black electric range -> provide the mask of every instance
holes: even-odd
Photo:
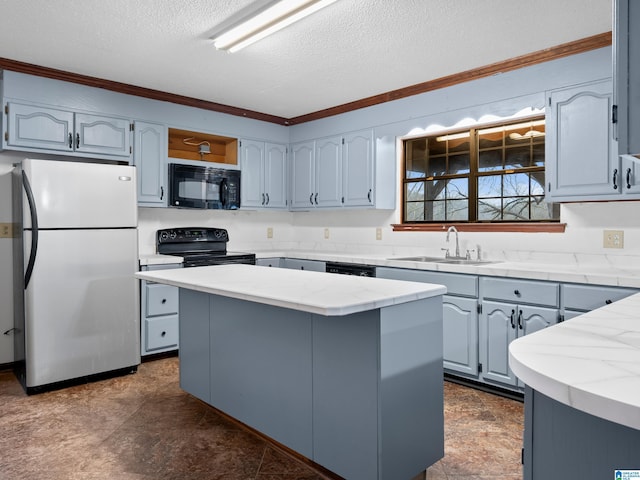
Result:
[[[191,227],[187,228],[175,228],[158,230],[156,236],[157,254],[175,255],[183,257],[183,267],[190,267],[236,263],[255,264],[255,253],[227,252],[228,233],[226,229],[201,227]]]

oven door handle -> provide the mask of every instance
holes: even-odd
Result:
[[[227,203],[228,203],[229,189],[227,181],[224,177],[221,181],[220,186],[220,201],[223,208],[226,207]]]

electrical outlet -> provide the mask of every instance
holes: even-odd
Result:
[[[272,227],[268,227],[267,230],[267,238],[269,239],[273,238],[273,229]]]
[[[324,237],[325,239],[329,239],[330,237],[330,233],[329,228],[325,228],[324,231]]]
[[[12,238],[13,236],[13,224],[11,223],[0,223],[0,238]]]
[[[624,246],[624,230],[603,230],[603,248],[617,248],[622,249]]]
[[[376,227],[376,240],[382,240],[382,230],[379,226],[377,229]]]

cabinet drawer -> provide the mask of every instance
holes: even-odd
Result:
[[[376,268],[376,274],[378,278],[382,278],[402,280],[443,285],[447,287],[447,294],[478,298],[478,277],[471,275],[458,274],[416,270],[381,267]]]
[[[146,348],[147,351],[169,347],[178,346],[179,330],[179,326],[178,315],[168,315],[168,316],[146,319],[145,318]]]
[[[149,317],[154,316],[172,314],[178,312],[178,306],[179,290],[177,287],[154,283],[146,283],[145,287],[146,291],[146,313]]]
[[[483,298],[488,299],[506,300],[512,302],[559,307],[559,284],[551,282],[545,282],[513,279],[486,277],[481,277],[480,282],[480,291]]]
[[[566,284],[562,284],[562,295],[564,308],[577,310],[588,311],[598,308],[621,299],[638,292],[638,290],[627,288],[597,286]]]

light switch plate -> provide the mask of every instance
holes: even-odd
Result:
[[[329,240],[330,236],[329,228],[325,228],[324,231],[324,238]]]
[[[273,238],[273,229],[272,227],[268,227],[267,230],[267,238],[269,239]]]
[[[624,230],[603,230],[603,248],[616,248],[620,249],[624,248]]]
[[[377,229],[376,227],[376,240],[382,240],[382,230],[379,226]]]
[[[12,238],[13,236],[13,224],[11,223],[0,223],[0,238]]]

